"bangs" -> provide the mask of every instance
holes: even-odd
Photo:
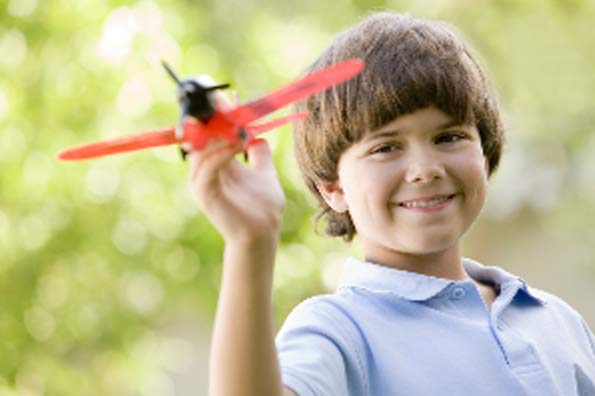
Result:
[[[453,118],[459,124],[470,124],[474,123],[472,107],[474,102],[473,91],[469,88],[472,84],[466,81],[470,73],[460,71],[464,67],[459,59],[446,59],[424,58],[419,57],[406,64],[397,60],[382,68],[382,63],[375,65],[370,65],[369,74],[363,78],[371,81],[364,81],[357,99],[365,101],[365,105],[359,106],[360,110],[357,115],[350,120],[349,124],[352,142],[358,141],[363,133],[383,127],[397,118],[431,106],[438,108]]]
[[[473,105],[480,102],[483,85],[477,83],[482,80],[481,73],[464,48],[456,45],[457,41],[452,39],[450,30],[441,32],[445,37],[431,37],[432,46],[424,42],[429,39],[420,32],[414,29],[399,35],[387,35],[386,39],[368,45],[366,53],[342,55],[338,58],[359,57],[366,59],[366,66],[364,72],[355,78],[323,93],[314,101],[320,105],[308,110],[316,115],[313,120],[320,129],[338,131],[343,137],[343,144],[358,142],[366,132],[382,127],[397,118],[423,108],[433,106],[441,110],[461,124],[471,124],[475,122]],[[417,41],[417,46],[410,44]]]
[[[360,141],[366,133],[382,127],[399,117],[433,106],[447,114],[458,124],[475,126],[479,132],[483,153],[489,164],[488,176],[498,167],[504,139],[504,130],[500,117],[496,97],[465,42],[451,25],[443,22],[418,19],[405,15],[382,12],[373,14],[357,25],[339,35],[306,72],[307,74],[346,59],[359,58],[367,62],[364,71],[354,78],[295,104],[295,111],[309,113],[309,117],[294,124],[294,149],[298,165],[308,188],[319,202],[320,210],[317,218],[327,218],[327,234],[351,240],[356,231],[348,213],[335,213],[318,191],[318,183],[338,181],[338,171],[341,155],[352,145]]]

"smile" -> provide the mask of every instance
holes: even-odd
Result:
[[[399,203],[399,206],[403,207],[407,209],[432,210],[440,209],[444,207],[454,198],[455,194],[451,195],[443,195],[417,199],[415,200],[411,200]]]

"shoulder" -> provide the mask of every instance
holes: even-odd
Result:
[[[367,342],[357,317],[350,309],[349,303],[344,296],[337,294],[315,296],[302,302],[289,314],[276,337],[278,346],[300,345],[301,349],[306,342],[312,348],[318,347],[335,349],[340,352],[344,359],[352,359],[354,363],[361,368],[365,359],[365,353]]]
[[[552,313],[574,320],[582,320],[581,315],[569,304],[561,298],[553,294],[543,290],[531,286],[527,286],[529,293],[540,300],[548,309]]]
[[[550,317],[550,321],[560,331],[564,331],[571,336],[574,341],[584,341],[595,356],[595,341],[592,333],[582,315],[569,304],[561,298],[551,293],[532,287],[528,287],[531,294],[540,299]]]
[[[359,395],[370,394],[366,390],[367,382],[366,343],[357,323],[351,315],[344,297],[338,294],[315,296],[301,302],[287,317],[276,338],[276,346],[284,384],[301,395],[320,394],[354,394]]]
[[[281,333],[291,328],[298,327],[315,327],[326,332],[337,333],[345,330],[353,324],[355,320],[351,314],[349,305],[347,299],[342,294],[325,294],[311,297],[303,301],[294,308],[287,317],[283,326],[281,329]]]
[[[577,311],[569,304],[561,298],[553,294],[534,287],[528,287],[529,292],[534,296],[539,299],[546,308],[550,315],[554,318],[567,323],[578,324],[582,326],[586,326],[585,322],[581,314]]]

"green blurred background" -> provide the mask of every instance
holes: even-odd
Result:
[[[187,190],[187,167],[173,147],[79,163],[59,163],[54,156],[60,149],[94,140],[176,123],[178,112],[173,85],[159,66],[159,59],[166,59],[182,74],[209,74],[219,81],[231,82],[241,98],[250,99],[296,77],[328,43],[331,37],[370,11],[386,9],[450,21],[458,27],[477,50],[499,92],[510,136],[502,167],[492,180],[489,201],[481,218],[465,240],[465,254],[488,264],[501,266],[524,277],[531,284],[557,294],[581,312],[591,327],[595,327],[595,230],[595,112],[592,97],[595,87],[595,0],[418,0],[368,1],[364,0],[304,1],[221,0],[215,1],[0,0],[0,396],[15,395],[205,395],[209,335],[219,287],[222,241],[195,206]],[[292,306],[308,295],[333,290],[344,257],[358,253],[357,243],[350,246],[312,232],[313,201],[307,195],[292,156],[290,128],[268,134],[288,199],[275,278],[276,319],[279,325]]]

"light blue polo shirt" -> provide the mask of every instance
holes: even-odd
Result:
[[[579,314],[560,299],[550,294],[528,287],[522,279],[495,267],[486,267],[466,258],[463,262],[467,274],[478,281],[495,284],[499,294],[489,312],[472,280],[452,281],[385,267],[351,258],[346,262],[339,287],[334,294],[313,297],[298,305],[287,318],[276,340],[284,385],[292,389],[300,396],[387,396],[462,395],[503,396],[595,395],[595,342],[592,334]]]

